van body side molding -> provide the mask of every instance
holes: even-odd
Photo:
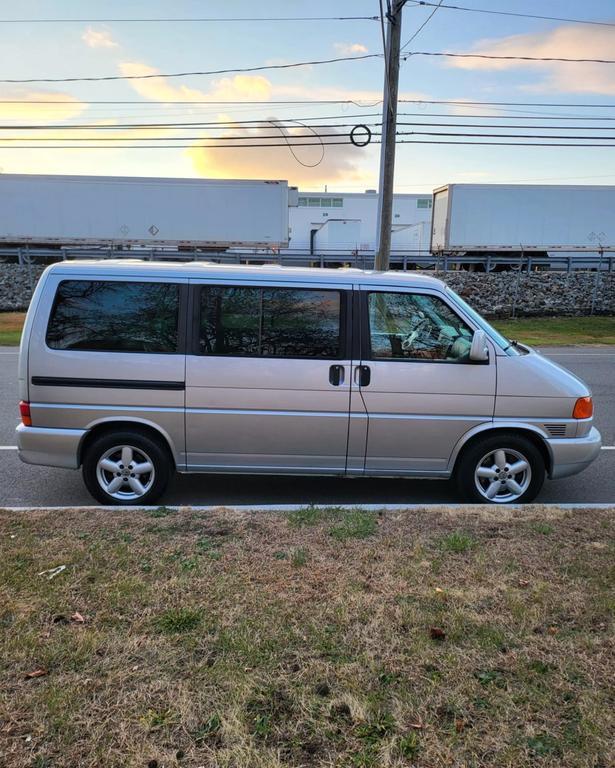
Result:
[[[163,381],[128,379],[109,379],[87,378],[57,377],[33,376],[31,380],[32,384],[37,386],[70,387],[106,388],[125,389],[152,390],[168,390],[181,391],[185,390],[185,382],[177,381]]]

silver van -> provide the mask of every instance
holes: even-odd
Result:
[[[66,262],[50,266],[41,277],[28,312],[20,348],[19,373],[22,423],[17,428],[20,459],[27,463],[79,469],[91,494],[103,504],[150,504],[163,494],[172,472],[247,473],[456,478],[462,497],[473,502],[526,502],[536,497],[545,477],[559,478],[583,471],[598,455],[602,439],[593,424],[591,392],[581,380],[529,348],[505,339],[439,279],[411,273],[221,265],[205,263],[170,264],[125,261]]]

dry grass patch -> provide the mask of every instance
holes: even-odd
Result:
[[[568,511],[535,507],[522,511],[509,509],[429,510],[383,514],[311,508],[287,515],[161,509],[153,511],[34,511],[23,514],[0,512],[0,761],[13,768],[121,766],[211,767],[340,766],[606,767],[614,764],[612,691],[614,673],[613,614],[614,510]],[[67,567],[51,579],[40,573],[61,565]]]

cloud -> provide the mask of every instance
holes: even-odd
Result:
[[[615,28],[589,29],[580,25],[564,25],[542,33],[514,35],[498,39],[482,40],[473,48],[472,52],[491,55],[507,55],[545,57],[593,58],[613,58],[612,54],[615,49]],[[531,70],[536,73],[536,82],[520,87],[524,90],[547,92],[615,94],[615,69],[608,65],[585,63],[509,61],[479,59],[449,59],[446,64],[452,67],[469,70],[500,71],[520,69]]]
[[[159,74],[159,70],[145,63],[136,61],[130,62],[126,61],[119,64],[119,72],[124,76],[145,75],[156,75],[150,79],[129,81],[129,85],[142,97],[150,100],[175,102],[180,101],[252,100],[257,101],[304,99],[311,100],[316,98],[324,100],[350,100],[369,104],[382,102],[382,90],[374,90],[325,86],[303,85],[298,83],[276,85],[263,75],[237,75],[212,81],[207,89],[189,88]],[[420,92],[401,92],[399,99],[429,99],[430,96]]]
[[[350,56],[364,54],[368,53],[368,48],[364,45],[360,43],[355,43],[337,42],[333,44],[336,52],[343,56]]]
[[[312,185],[337,182],[367,182],[372,176],[361,165],[365,160],[365,151],[348,144],[338,144],[325,147],[324,157],[320,146],[293,146],[293,150],[301,162],[311,165],[317,163],[322,155],[322,161],[313,167],[305,167],[295,159],[287,146],[261,147],[257,150],[240,148],[235,141],[232,146],[220,148],[206,148],[195,145],[185,151],[199,176],[211,178],[261,179],[266,178],[288,179],[291,184]],[[262,136],[273,136],[279,131],[272,126],[248,130],[238,126],[224,135],[231,135],[253,142],[269,142]],[[299,142],[298,134],[305,135],[303,128],[290,129],[280,128],[280,139],[271,142],[280,144],[283,132],[295,144]],[[333,138],[342,136],[335,129],[328,129],[319,131]],[[310,138],[305,141],[316,141]]]
[[[59,92],[30,91],[22,89],[8,89],[0,92],[0,120],[17,120],[30,123],[55,123],[69,120],[81,114],[87,108],[87,104],[68,94]],[[23,103],[8,103],[11,99]],[[42,101],[49,102],[44,104],[38,103]]]
[[[172,102],[183,101],[222,100],[245,99],[259,101],[266,101],[271,98],[272,90],[272,83],[265,76],[237,75],[233,77],[227,77],[212,81],[211,86],[207,91],[186,86],[181,84],[175,85],[167,78],[159,76],[144,80],[134,80],[129,83],[135,91],[144,98],[156,101],[168,101]],[[159,71],[155,68],[141,62],[123,62],[118,65],[123,76],[157,75]]]
[[[119,44],[111,38],[110,32],[106,30],[95,30],[89,27],[82,35],[82,39],[90,48],[116,48]]]

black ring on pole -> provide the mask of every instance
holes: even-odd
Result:
[[[355,125],[350,132],[350,139],[352,144],[357,147],[362,147],[366,146],[371,142],[372,134],[370,130],[367,125],[363,124]],[[357,130],[362,130],[366,132],[366,136],[364,140],[357,140],[354,135]]]

